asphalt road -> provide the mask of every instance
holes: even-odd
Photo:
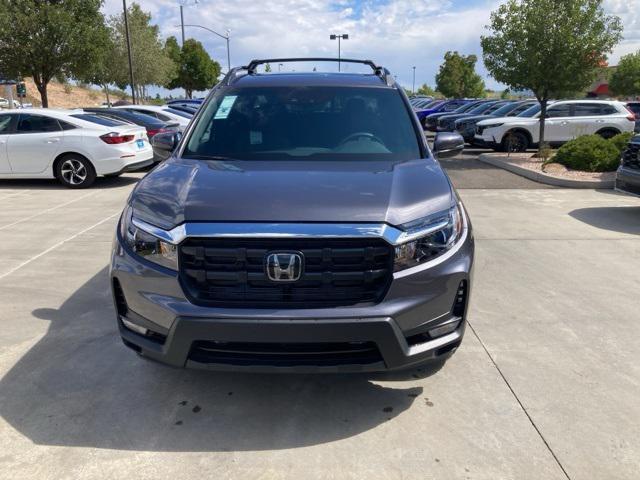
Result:
[[[287,478],[481,479],[548,480],[637,479],[640,468],[640,319],[637,290],[640,259],[640,199],[601,191],[530,188],[491,188],[502,174],[479,166],[466,157],[445,161],[476,227],[477,256],[468,330],[460,349],[442,368],[416,370],[394,375],[240,375],[170,369],[138,358],[119,342],[108,285],[107,265],[116,219],[138,175],[100,181],[93,190],[71,191],[50,182],[0,182],[0,299],[0,477],[16,479]],[[459,161],[470,163],[471,168],[459,168]]]

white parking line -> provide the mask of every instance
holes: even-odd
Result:
[[[93,225],[59,242],[40,253],[34,256],[13,268],[1,275],[0,274],[0,279],[2,279],[13,273],[23,267],[36,260],[59,247],[65,243],[72,240],[85,233],[97,227],[115,217],[122,212],[118,211]]]
[[[49,212],[68,205],[98,193],[97,191],[93,191],[82,196],[78,198],[71,200],[67,202],[41,211],[37,213],[27,217],[23,218],[12,223],[6,225],[0,226],[0,231],[13,226],[17,224],[25,222],[38,216]]]

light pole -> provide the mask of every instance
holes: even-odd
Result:
[[[208,31],[226,40],[228,71],[232,70],[231,69],[230,54],[230,30],[227,29],[224,35],[217,32],[213,30],[203,26],[195,24],[185,24],[184,27],[191,27],[200,28]]]
[[[129,70],[129,74],[132,93],[132,103],[136,105],[136,99],[134,83],[131,48],[130,35],[128,24],[128,17],[126,0],[123,0],[123,8],[125,28],[128,56]]]
[[[338,70],[341,71],[341,61],[340,63],[341,55],[341,41],[342,39],[346,40],[350,39],[348,34],[330,34],[330,40],[338,40]]]
[[[412,90],[412,94],[415,95],[415,78],[416,66],[413,66],[413,81]]]
[[[189,3],[189,0],[179,0],[180,6],[181,31],[182,46],[184,46],[185,38],[184,23],[183,6],[197,5],[199,4],[199,0],[193,0],[193,3]]]

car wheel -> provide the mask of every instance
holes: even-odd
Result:
[[[504,152],[525,152],[529,146],[529,141],[527,137],[524,133],[520,132],[509,132],[505,134],[501,143],[501,150]]]
[[[617,135],[619,132],[615,130],[611,129],[605,129],[598,132],[597,131],[597,135],[598,135],[605,139],[609,139]]]
[[[96,173],[94,168],[90,162],[85,158],[79,155],[67,155],[57,162],[55,171],[56,177],[66,187],[79,189],[88,187],[92,185],[96,178]]]

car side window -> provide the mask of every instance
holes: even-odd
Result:
[[[71,130],[77,128],[76,126],[64,121],[60,120],[58,120],[58,121],[60,125],[63,130]]]
[[[154,114],[158,119],[166,122],[171,120],[171,117],[168,116],[164,114],[158,112],[154,112]]]
[[[37,133],[56,132],[61,130],[61,127],[56,119],[40,115],[26,114],[20,114],[20,116],[16,130],[17,133],[25,134],[30,133]]]
[[[547,118],[551,118],[568,117],[570,116],[571,106],[570,104],[559,105],[550,107],[547,112]]]
[[[12,115],[0,115],[0,135],[7,134],[11,132],[12,121],[14,116]]]
[[[575,104],[574,112],[573,116],[577,117],[598,116],[605,114],[603,110],[603,104],[597,103],[583,103]]]
[[[602,105],[602,115],[609,115],[618,114],[620,113],[614,106],[605,104],[606,105]]]

